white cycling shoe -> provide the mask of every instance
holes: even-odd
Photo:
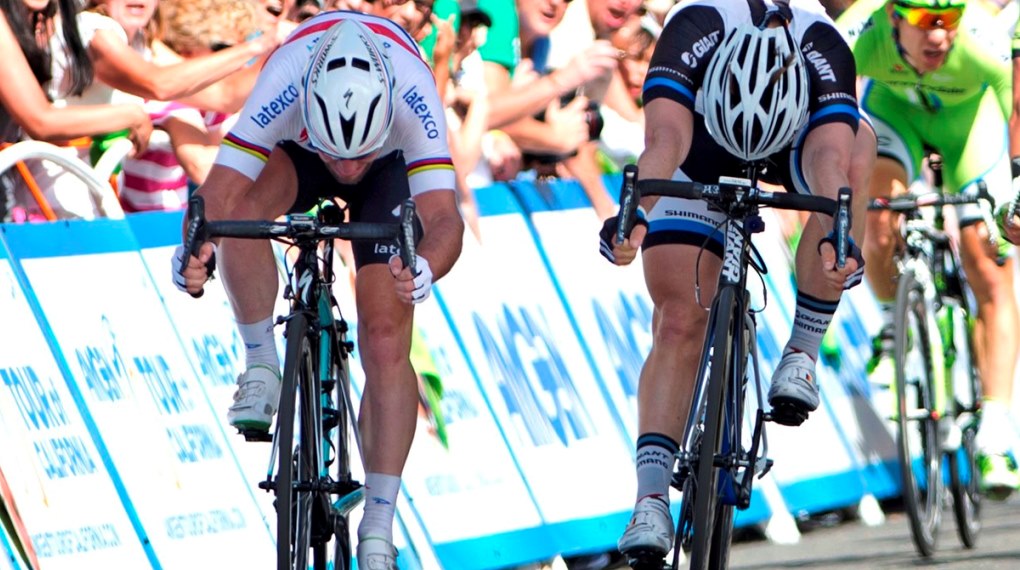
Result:
[[[383,538],[371,537],[359,539],[356,550],[357,560],[359,570],[399,570],[396,563],[397,551],[390,541]]]
[[[769,404],[773,407],[772,417],[775,422],[785,425],[797,426],[807,419],[808,413],[817,409],[820,402],[819,393],[815,380],[815,362],[806,354],[799,352],[792,352],[783,356],[773,375],[768,395]]]
[[[632,559],[648,555],[663,557],[673,547],[674,531],[673,520],[669,510],[669,506],[664,500],[654,497],[645,497],[637,502],[628,526],[618,542],[619,551]]]
[[[281,378],[279,372],[268,365],[254,364],[237,378],[238,388],[234,395],[234,402],[229,409],[227,416],[230,425],[241,430],[249,430],[268,431],[279,404],[281,385]]]

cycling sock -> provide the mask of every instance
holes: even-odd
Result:
[[[279,357],[277,352],[274,331],[274,320],[271,316],[258,322],[246,324],[238,322],[238,327],[241,338],[245,346],[245,359],[246,367],[250,367],[255,364],[261,364],[270,366],[275,370],[279,371],[280,367]]]
[[[802,292],[798,291],[796,301],[796,311],[791,336],[783,351],[784,356],[792,352],[801,352],[806,354],[814,360],[817,360],[821,342],[838,307],[839,301],[828,301],[815,298]]]
[[[637,500],[652,496],[656,496],[668,503],[668,491],[673,472],[674,458],[678,450],[678,443],[668,436],[657,433],[647,433],[639,436],[637,440],[637,453],[636,457],[637,475]]]
[[[395,504],[400,486],[401,478],[397,476],[379,473],[365,473],[365,504],[363,517],[358,529],[358,540],[368,537],[383,538],[392,543],[392,531],[395,509]]]

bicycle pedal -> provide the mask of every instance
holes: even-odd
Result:
[[[268,431],[253,429],[243,429],[239,428],[238,433],[244,436],[245,440],[248,442],[273,442],[273,436]]]
[[[664,570],[667,566],[665,560],[665,554],[659,551],[651,550],[635,550],[625,553],[628,560],[628,564],[632,570]]]
[[[766,415],[766,419],[781,425],[793,427],[799,426],[808,418],[809,412],[800,406],[789,402],[780,401],[773,404],[772,412]]]

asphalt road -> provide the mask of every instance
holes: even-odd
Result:
[[[965,550],[957,537],[955,522],[950,507],[944,512],[937,550],[931,559],[924,560],[917,554],[913,544],[906,515],[894,505],[886,505],[886,521],[879,526],[869,527],[856,520],[842,520],[836,514],[801,522],[801,540],[796,545],[775,545],[756,537],[745,537],[733,544],[730,568],[734,570],[760,570],[782,568],[857,569],[933,567],[943,569],[1020,569],[1020,498],[1015,494],[1010,500],[999,504],[985,501],[982,515],[983,527],[975,550]]]

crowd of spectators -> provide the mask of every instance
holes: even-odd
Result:
[[[445,102],[462,210],[472,230],[479,235],[473,188],[518,179],[570,178],[579,181],[599,218],[610,216],[616,208],[602,177],[635,159],[643,143],[640,86],[664,16],[674,0],[397,0],[141,0],[0,0],[0,43],[9,65],[0,74],[0,141],[5,147],[28,138],[52,142],[68,155],[94,165],[116,140],[127,138],[134,146],[110,180],[125,212],[183,208],[189,192],[203,181],[220,143],[252,87],[262,61],[300,21],[323,10],[354,10],[385,16],[400,24],[419,42],[423,58],[430,63]],[[66,218],[93,219],[99,213],[83,182],[54,162],[33,158],[0,176],[0,212],[5,222]]]

